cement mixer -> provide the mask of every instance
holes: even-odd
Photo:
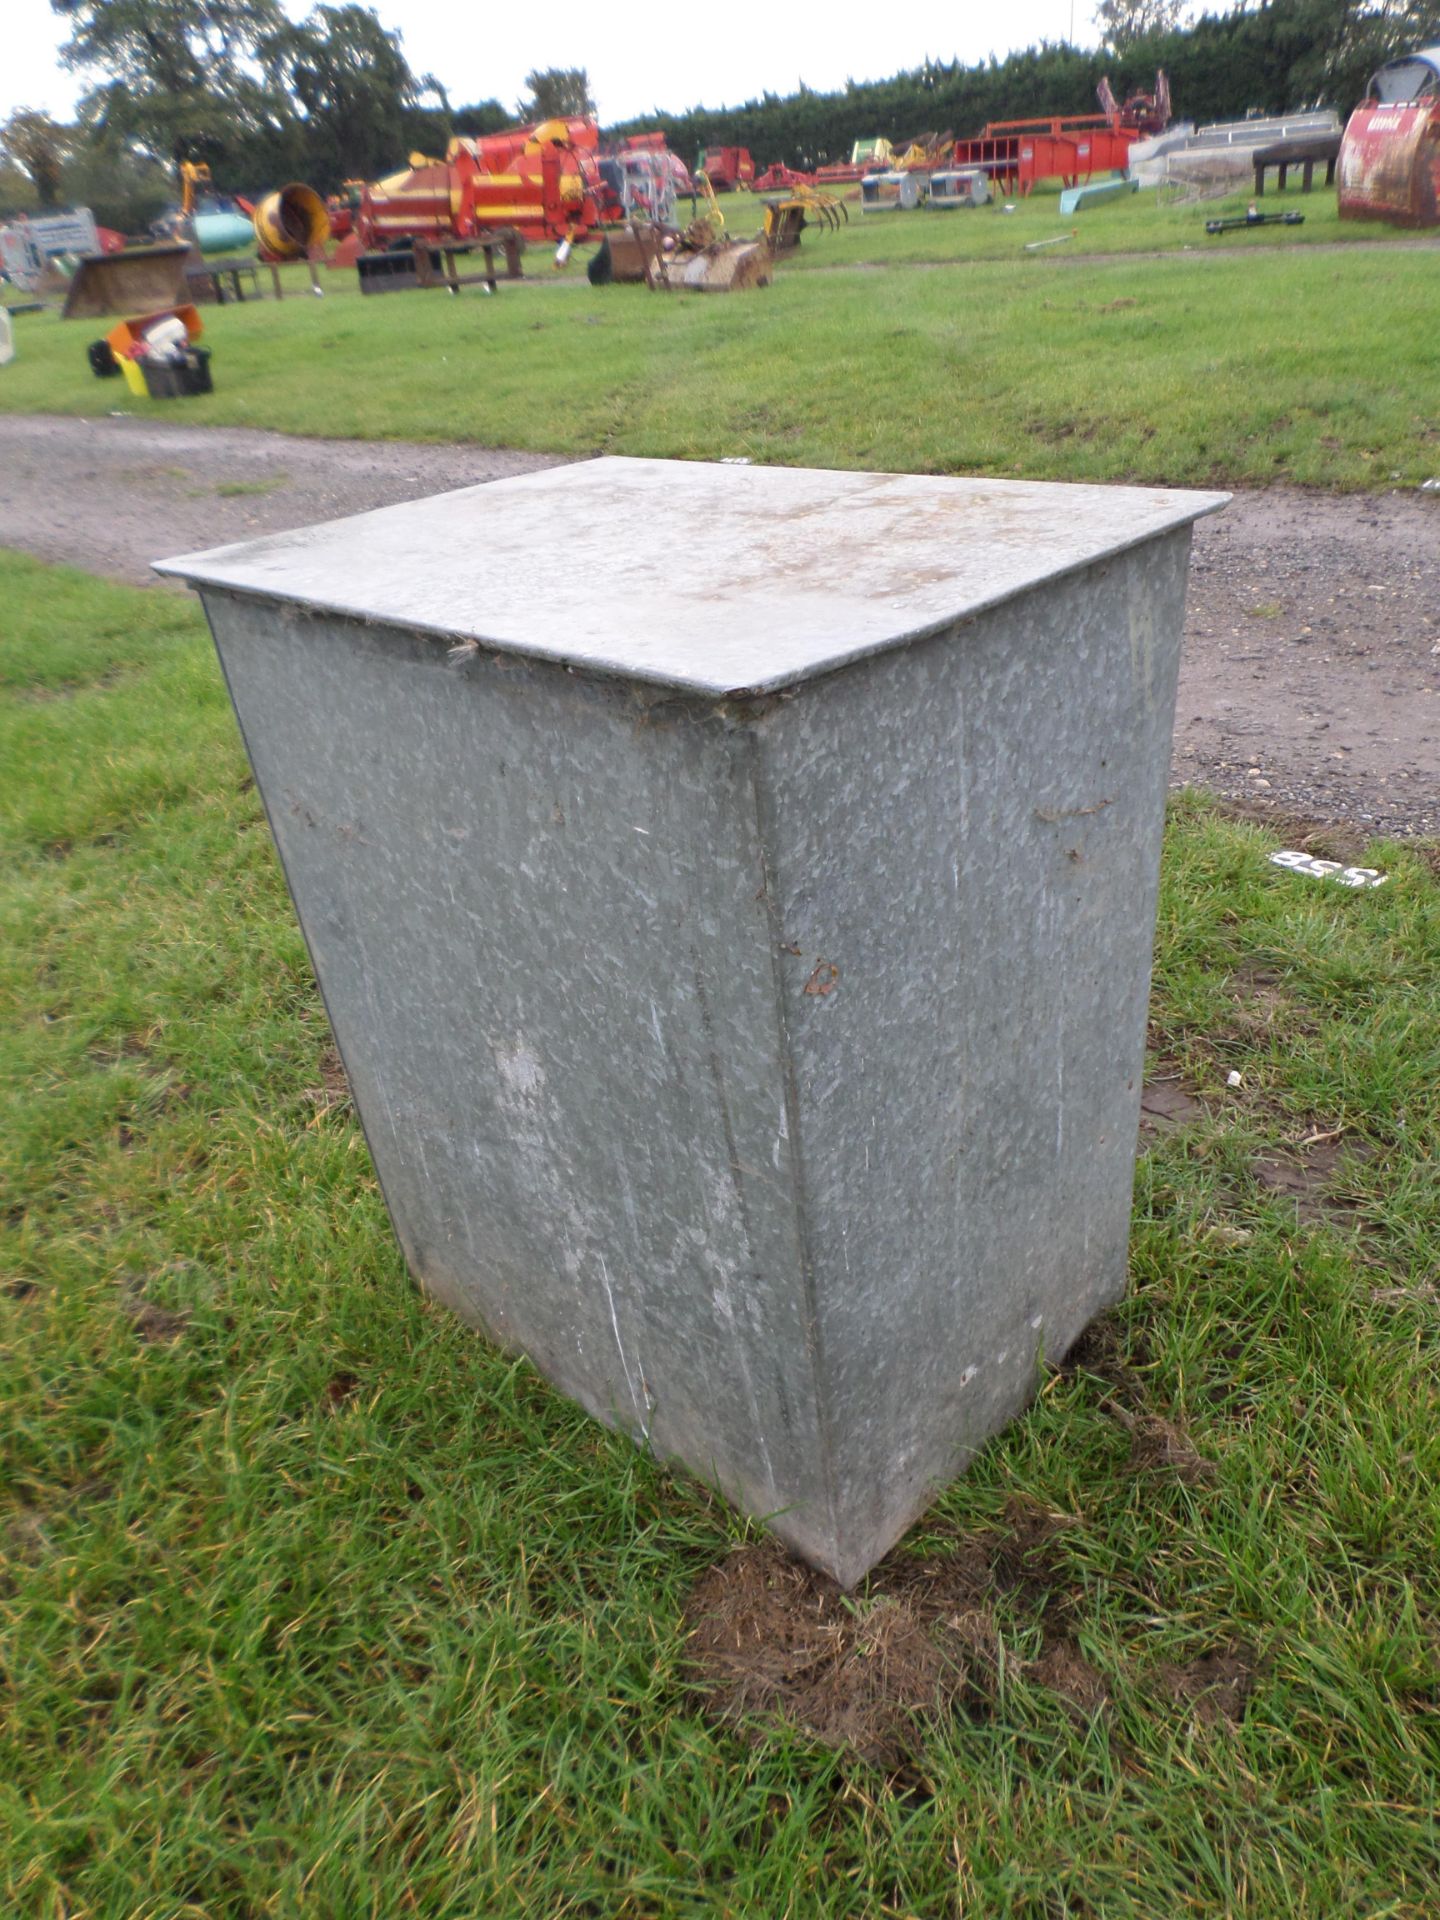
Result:
[[[329,217],[323,200],[311,187],[300,183],[292,183],[267,195],[253,210],[253,225],[262,258],[269,262],[288,262],[310,258],[328,243],[331,231]]]
[[[176,236],[191,241],[203,256],[230,253],[255,241],[262,260],[269,266],[302,260],[313,261],[330,240],[330,220],[322,198],[303,183],[291,183],[266,195],[257,205],[238,194],[232,197],[235,210],[200,211],[201,196],[213,185],[209,164],[184,160],[179,165],[183,196],[178,216],[168,223]]]

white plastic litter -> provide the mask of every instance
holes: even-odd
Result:
[[[146,329],[142,337],[146,357],[159,360],[175,360],[180,358],[189,343],[189,331],[182,320],[172,315],[158,321]]]
[[[1375,869],[1344,865],[1340,862],[1320,859],[1296,850],[1283,850],[1272,853],[1269,857],[1272,863],[1293,871],[1324,879],[1332,879],[1345,886],[1358,889],[1373,889],[1385,884],[1389,876]]]

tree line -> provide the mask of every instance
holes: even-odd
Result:
[[[453,103],[438,78],[411,70],[398,32],[387,30],[368,6],[320,3],[300,22],[289,20],[277,0],[51,0],[70,32],[60,54],[67,65],[101,77],[81,98],[73,126],[22,107],[0,129],[0,219],[17,210],[87,203],[103,225],[141,232],[175,200],[178,162],[185,160],[209,164],[217,189],[252,195],[296,178],[331,193],[351,179],[370,179],[403,166],[412,151],[442,152],[452,133],[485,134],[555,110],[593,110],[583,71],[551,70],[530,74],[525,98],[507,105],[494,98],[467,105]]]
[[[1155,0],[1110,0],[1098,10],[1107,41],[1097,50],[1047,44],[973,66],[934,60],[885,80],[849,84],[835,92],[766,93],[737,107],[654,112],[620,124],[617,135],[660,126],[672,148],[688,160],[710,145],[743,145],[761,165],[777,159],[803,169],[848,157],[855,139],[878,134],[899,142],[924,132],[976,133],[988,121],[1096,112],[1096,86],[1107,73],[1117,96],[1153,88],[1157,68],[1167,71],[1177,117],[1203,122],[1240,117],[1254,109],[1273,114],[1324,104],[1347,116],[1377,65],[1401,51],[1440,41],[1440,5],[1430,0],[1268,0],[1203,14],[1190,25],[1178,24],[1179,6]]]
[[[584,68],[536,70],[521,101],[454,105],[438,77],[413,73],[397,33],[361,4],[321,4],[297,23],[273,0],[51,0],[70,33],[61,55],[70,66],[101,76],[82,98],[72,127],[22,108],[0,129],[0,217],[21,208],[88,203],[103,224],[140,232],[174,199],[177,161],[205,161],[221,189],[254,194],[292,178],[326,191],[401,167],[412,150],[439,153],[453,133],[485,134],[525,119],[594,111]],[[1106,39],[1098,50],[1046,44],[973,66],[933,59],[889,78],[828,91],[768,92],[735,107],[658,109],[608,129],[617,136],[658,127],[687,162],[709,145],[746,145],[762,165],[776,159],[804,168],[847,156],[855,139],[878,133],[897,141],[930,131],[974,132],[989,120],[1094,112],[1096,84],[1107,73],[1118,95],[1152,86],[1157,67],[1167,70],[1177,114],[1201,121],[1326,104],[1348,113],[1375,65],[1399,51],[1440,40],[1440,0],[1248,0],[1181,25],[1182,0],[1101,0],[1096,15]]]

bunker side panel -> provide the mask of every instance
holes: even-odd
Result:
[[[680,701],[646,705],[619,685],[474,653],[456,660],[431,638],[265,606],[211,590],[206,608],[391,1214],[412,1270],[436,1295],[534,1363],[593,1414],[685,1462],[757,1514],[787,1509],[786,1536],[822,1558],[830,1549],[778,1046],[775,976],[746,740],[711,710]]]
[[[1044,1357],[1055,1358],[1124,1286],[1159,859],[1190,536],[1188,527],[928,642],[838,674],[760,723],[759,784],[784,971],[784,1005],[808,1273],[824,1332],[820,1392],[833,1446],[839,1577],[860,1575],[968,1458],[1034,1392]]]

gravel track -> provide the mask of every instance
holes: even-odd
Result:
[[[1237,493],[1228,510],[1197,525],[1175,741],[1174,780],[1287,814],[1401,835],[1440,835],[1440,496],[1410,495],[1331,496],[1277,488]],[[150,560],[560,463],[549,457],[479,447],[305,439],[251,430],[196,428],[128,419],[0,416],[0,544],[145,584]]]

